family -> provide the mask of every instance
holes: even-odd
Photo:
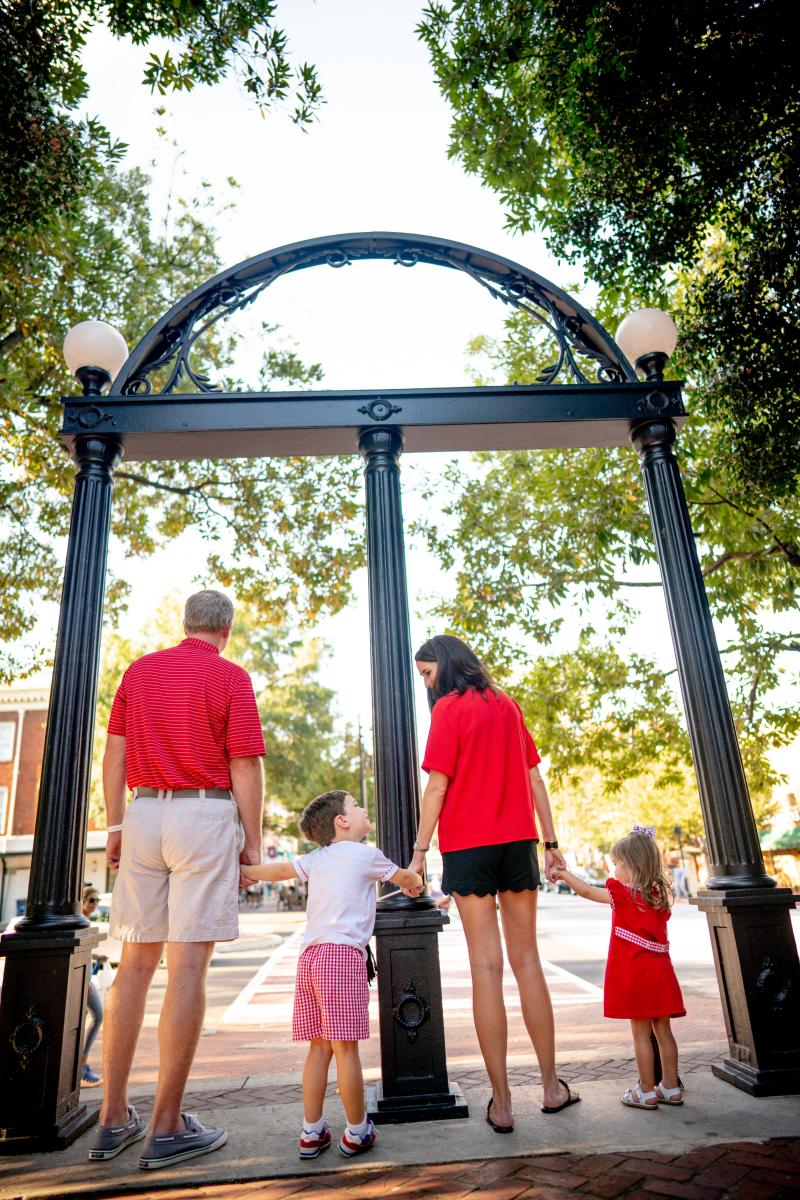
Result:
[[[109,1160],[142,1139],[139,1167],[153,1170],[212,1152],[228,1140],[223,1127],[207,1127],[181,1108],[205,1013],[205,977],[215,943],[238,937],[237,899],[240,882],[302,880],[308,884],[307,922],[297,968],[292,1040],[309,1043],[303,1075],[303,1120],[297,1149],[301,1159],[317,1158],[334,1140],[322,1108],[333,1059],[346,1119],[337,1147],[346,1158],[364,1154],[375,1144],[376,1131],[366,1112],[358,1042],[369,1037],[367,951],[375,920],[377,882],[392,881],[407,897],[421,894],[426,854],[436,829],[444,866],[442,887],[456,902],[469,953],[475,1028],[492,1089],[484,1119],[500,1135],[514,1130],[506,1063],[507,1021],[502,989],[503,955],[498,913],[524,1020],[541,1072],[544,1114],[557,1114],[581,1099],[557,1073],[552,1005],[537,949],[538,839],[543,836],[546,876],[563,879],[580,895],[612,907],[612,929],[605,982],[605,1015],[630,1020],[639,1080],[622,1095],[622,1104],[647,1111],[684,1103],[670,1019],[686,1013],[670,957],[666,930],[672,896],[651,827],[636,826],[611,849],[615,872],[604,888],[589,886],[568,871],[558,844],[538,751],[517,703],[496,686],[485,667],[465,643],[453,636],[433,636],[414,658],[428,694],[432,721],[422,766],[428,775],[411,862],[404,868],[367,843],[370,818],[349,793],[334,789],[312,799],[302,814],[301,831],[318,848],[289,862],[261,863],[264,743],[252,685],[245,670],[222,657],[232,627],[234,607],[223,593],[207,590],[189,596],[184,615],[185,638],[178,646],[138,658],[125,672],[112,705],[103,769],[108,824],[107,863],[117,871],[109,933],[123,942],[121,962],[106,1005],[103,1053],[104,1098],[89,1152],[91,1161]],[[148,1127],[128,1100],[128,1083],[150,984],[166,945],[168,981],[158,1027],[160,1062],[153,1112]],[[656,1078],[652,1034],[658,1043],[662,1078]]]

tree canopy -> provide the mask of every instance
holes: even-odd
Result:
[[[56,600],[59,596],[61,545],[68,528],[73,470],[56,434],[60,423],[59,395],[76,390],[60,352],[65,333],[87,316],[107,320],[133,345],[172,303],[220,269],[214,225],[227,206],[213,199],[208,184],[197,187],[191,200],[173,199],[171,212],[162,224],[149,210],[149,178],[139,169],[120,170],[123,150],[99,124],[79,117],[87,85],[79,54],[93,22],[105,20],[114,34],[144,45],[152,38],[167,39],[174,49],[152,53],[144,81],[160,91],[214,81],[233,69],[260,108],[287,100],[292,72],[285,36],[274,22],[275,5],[265,1],[178,0],[174,3],[26,0],[0,0],[0,32],[8,62],[0,84],[4,131],[0,146],[0,599],[0,679],[7,680],[40,664],[48,648],[30,643],[39,599]],[[142,557],[194,524],[209,545],[209,572],[218,582],[259,603],[263,619],[278,625],[337,610],[347,601],[349,572],[363,561],[363,536],[356,523],[359,474],[356,460],[262,460],[138,466],[124,462],[117,475],[112,528],[132,557]],[[323,377],[321,365],[304,363],[295,346],[265,324],[259,386],[303,387]],[[232,388],[236,335],[224,330],[203,340],[198,365]],[[299,70],[294,120],[307,125],[321,100],[312,67]],[[125,603],[126,581],[112,578],[107,592],[110,612]]]
[[[581,264],[619,316],[638,303],[665,303],[677,316],[681,338],[675,370],[687,372],[698,390],[693,403],[724,424],[729,436],[720,448],[731,475],[744,489],[758,488],[764,500],[794,494],[800,479],[800,398],[795,377],[800,338],[800,76],[792,30],[794,8],[785,0],[679,0],[667,5],[631,0],[453,0],[428,5],[420,27],[441,89],[454,110],[450,153],[502,196],[512,229],[541,228],[554,254]]]
[[[0,234],[39,227],[65,206],[79,207],[85,178],[100,165],[119,160],[124,149],[97,119],[82,118],[77,110],[89,91],[80,55],[93,25],[104,21],[113,35],[143,46],[158,40],[146,63],[143,82],[157,94],[191,89],[197,85],[216,83],[232,70],[240,79],[245,92],[263,112],[277,104],[293,103],[292,119],[303,128],[311,123],[323,99],[315,68],[307,63],[293,65],[285,32],[275,22],[276,3],[271,0],[172,0],[156,4],[149,0],[0,0],[0,38],[4,51],[4,68],[0,81],[0,112],[4,134],[0,144]],[[165,39],[169,48],[159,49]]]

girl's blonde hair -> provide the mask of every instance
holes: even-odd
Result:
[[[661,856],[655,840],[644,833],[633,832],[614,843],[610,852],[612,859],[621,863],[629,873],[632,896],[637,903],[641,900],[657,909],[670,909],[673,901],[673,888],[663,873]]]

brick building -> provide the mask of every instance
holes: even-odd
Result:
[[[49,677],[43,676],[0,689],[0,929],[24,909],[28,887],[49,694]],[[103,891],[107,889],[105,858],[105,832],[90,831],[87,837],[87,849],[84,879]]]

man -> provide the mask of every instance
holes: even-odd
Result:
[[[103,771],[108,827],[107,862],[119,873],[113,895],[109,933],[124,943],[119,969],[107,1000],[104,1033],[104,1101],[88,1158],[105,1161],[146,1136],[145,1124],[128,1102],[127,1085],[143,1017],[148,990],[166,942],[168,979],[158,1029],[160,1063],[153,1111],[139,1166],[146,1169],[164,1167],[220,1148],[228,1138],[224,1128],[204,1128],[194,1115],[180,1111],[205,1012],[205,977],[215,942],[238,937],[239,863],[260,863],[264,743],[251,680],[245,670],[219,656],[229,639],[234,607],[223,593],[208,590],[188,598],[184,615],[185,639],[178,646],[138,658],[124,673],[110,715]],[[126,810],[126,782],[134,797]]]

